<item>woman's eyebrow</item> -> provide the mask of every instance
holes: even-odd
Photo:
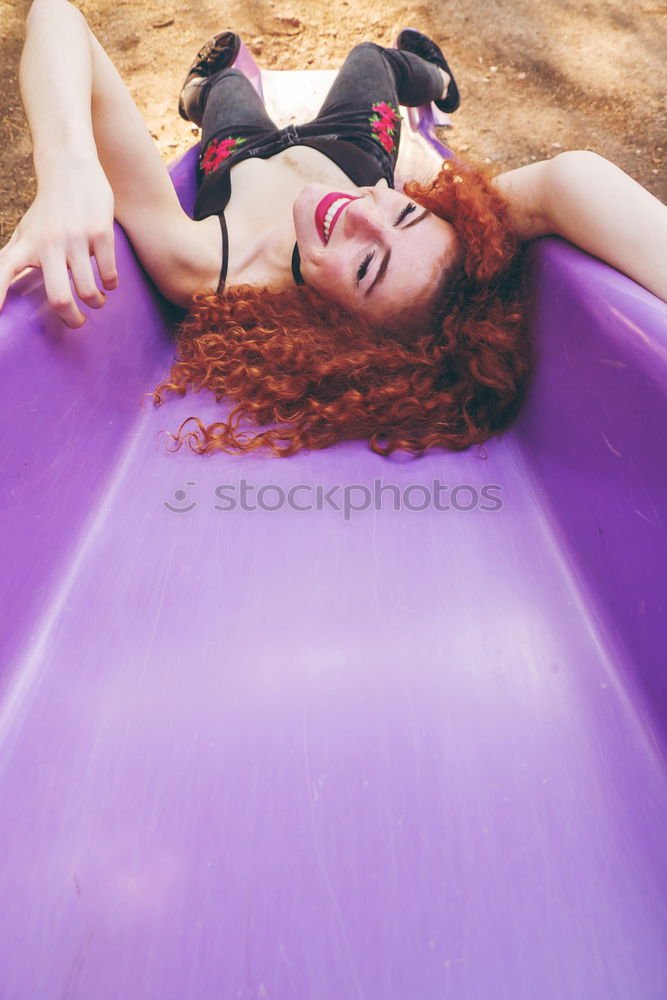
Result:
[[[431,214],[428,209],[424,209],[422,214],[411,220],[407,224],[400,227],[401,230],[405,230],[418,223]]]
[[[375,286],[383,279],[387,269],[391,255],[391,250],[388,250],[383,259],[373,281],[365,292],[365,296],[368,296]],[[420,222],[430,214],[429,209],[424,209],[423,213],[412,220],[406,225],[399,227],[403,231]]]
[[[371,293],[373,289],[383,278],[387,269],[391,255],[391,250],[388,249],[379,267],[375,277],[365,293],[365,297]]]

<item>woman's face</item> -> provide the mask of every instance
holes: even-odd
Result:
[[[385,186],[354,189],[348,192],[333,191],[324,185],[309,184],[295,201],[293,213],[304,281],[325,296],[375,322],[387,321],[406,308],[414,307],[417,312],[426,312],[434,290],[439,284],[439,276],[457,254],[458,240],[454,227],[424,209],[405,195]]]

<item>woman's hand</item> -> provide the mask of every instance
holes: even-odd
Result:
[[[40,267],[43,273],[48,300],[62,321],[74,329],[86,321],[73,292],[88,306],[99,309],[107,299],[95,280],[91,257],[96,260],[102,288],[108,291],[117,286],[113,239],[113,214],[123,227],[149,276],[168,299],[187,308],[196,289],[217,286],[222,252],[220,226],[214,217],[195,223],[183,211],[165,167],[136,106],[113,65],[78,10],[65,0],[34,0],[26,21],[26,39],[19,72],[22,96],[32,136],[38,195],[7,245],[0,252],[0,309],[11,280],[27,267]]]
[[[99,163],[91,158],[87,163],[73,164],[71,159],[49,172],[48,179],[41,184],[34,202],[19,224],[10,240],[0,252],[0,309],[4,303],[9,283],[25,268],[38,267],[42,269],[47,297],[55,312],[68,327],[79,328],[85,321],[85,316],[77,304],[69,281],[68,268],[78,298],[88,306],[97,309],[105,304],[107,296],[97,287],[90,256],[95,258],[102,286],[107,290],[116,289],[117,283],[113,231],[114,203],[112,190]]]

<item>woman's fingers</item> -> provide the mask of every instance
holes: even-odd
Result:
[[[85,321],[85,317],[76,304],[70,284],[66,261],[62,254],[49,252],[42,255],[42,268],[45,288],[48,300],[53,309],[61,320],[70,328],[79,328]]]
[[[89,307],[99,309],[106,303],[106,294],[98,287],[91,261],[91,254],[95,256],[101,283],[108,290],[116,289],[118,283],[114,249],[113,229],[110,229],[89,240],[80,236],[68,249],[65,242],[58,240],[45,242],[38,253],[30,251],[31,240],[20,237],[18,230],[9,242],[0,251],[0,310],[3,306],[9,285],[26,267],[41,267],[48,301],[58,316],[68,327],[77,328],[85,322],[85,315],[78,306],[69,278],[70,271],[76,296]]]
[[[91,242],[91,250],[96,259],[98,271],[103,285],[106,290],[114,290],[118,284],[114,247],[114,238],[113,227]]]
[[[81,300],[91,308],[98,309],[106,303],[106,296],[97,286],[93,272],[88,247],[81,245],[76,252],[70,255],[69,265],[76,293]]]
[[[24,252],[23,254],[14,246],[11,240],[0,251],[0,309],[3,308],[9,286],[14,278],[19,274],[27,267],[32,266],[29,258]]]

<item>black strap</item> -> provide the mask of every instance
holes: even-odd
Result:
[[[224,217],[224,213],[220,213],[218,217],[220,222],[222,238],[222,260],[218,290],[218,294],[222,294],[227,275],[228,265],[228,234],[226,222]]]
[[[291,266],[292,273],[296,284],[299,285],[305,285],[306,283],[301,275],[300,264],[300,255],[298,245],[299,244],[295,243],[292,255]]]

